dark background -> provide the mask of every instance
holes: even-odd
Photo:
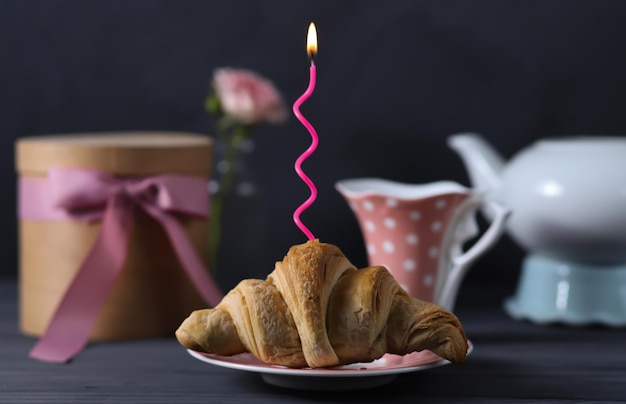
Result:
[[[308,61],[305,50],[306,28],[314,20],[319,33],[318,84],[313,97],[301,108],[320,134],[320,147],[303,167],[319,187],[319,200],[301,217],[319,239],[338,245],[356,265],[366,264],[359,226],[344,200],[334,189],[335,180],[351,177],[375,176],[415,183],[449,179],[469,184],[459,157],[446,144],[447,136],[462,131],[478,131],[507,158],[538,138],[568,134],[626,134],[626,3],[622,1],[362,1],[220,1],[192,0],[148,1],[0,1],[0,186],[2,190],[0,224],[2,240],[0,277],[17,276],[14,146],[15,138],[33,135],[125,130],[175,130],[211,134],[211,121],[202,107],[214,68],[226,66],[252,69],[273,80],[290,106],[308,85]],[[293,171],[293,161],[308,147],[310,136],[293,116],[286,125],[260,127],[251,163],[270,203],[267,208],[268,233],[257,237],[267,243],[267,253],[254,268],[231,268],[220,272],[220,283],[229,288],[238,278],[266,275],[291,245],[307,240],[292,222],[292,211],[307,198],[309,192]],[[523,253],[506,235],[470,272],[467,283],[490,282],[505,289],[514,286]]]

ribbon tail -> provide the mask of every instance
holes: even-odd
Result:
[[[190,242],[186,233],[176,218],[161,210],[153,207],[147,204],[142,204],[144,210],[161,223],[166,232],[175,251],[183,267],[200,295],[210,307],[218,306],[224,295],[212,277]]]
[[[75,357],[87,344],[92,330],[98,318],[99,313],[124,266],[127,254],[129,240],[133,222],[133,208],[130,201],[121,196],[114,196],[109,199],[97,239],[83,262],[53,315],[45,332],[30,352],[30,357],[49,362],[66,363]]]

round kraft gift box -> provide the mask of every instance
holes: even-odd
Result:
[[[179,262],[165,231],[159,223],[140,209],[135,209],[128,250],[123,268],[104,304],[90,335],[90,340],[107,340],[170,336],[191,311],[206,306]],[[208,136],[189,133],[155,132],[111,132],[18,138],[16,145],[16,166],[20,179],[46,179],[51,168],[72,168],[96,170],[121,178],[139,178],[165,174],[200,177],[208,181],[212,164],[213,142]],[[43,220],[39,218],[19,217],[19,326],[23,333],[38,336],[43,334],[55,310],[95,241],[101,227],[101,221],[90,222],[75,220]],[[206,264],[208,257],[208,219],[189,216],[175,215],[202,261]],[[20,191],[19,199],[25,198]],[[19,200],[18,204],[30,201]]]

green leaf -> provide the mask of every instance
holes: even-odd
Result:
[[[205,101],[205,107],[206,111],[215,117],[220,117],[223,113],[221,106],[220,100],[213,91],[207,97]]]

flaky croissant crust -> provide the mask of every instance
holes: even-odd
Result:
[[[265,280],[245,279],[227,294],[219,305],[214,308],[194,311],[180,326],[175,335],[183,346],[193,350],[227,356],[250,351],[262,362],[290,367],[328,367],[357,362],[368,362],[379,358],[387,352],[401,355],[427,349],[452,362],[459,363],[465,360],[468,347],[463,327],[456,316],[440,306],[413,298],[406,293],[384,267],[378,265],[357,270],[336,246],[309,239],[305,244],[292,246],[283,260],[276,263],[274,271]]]

